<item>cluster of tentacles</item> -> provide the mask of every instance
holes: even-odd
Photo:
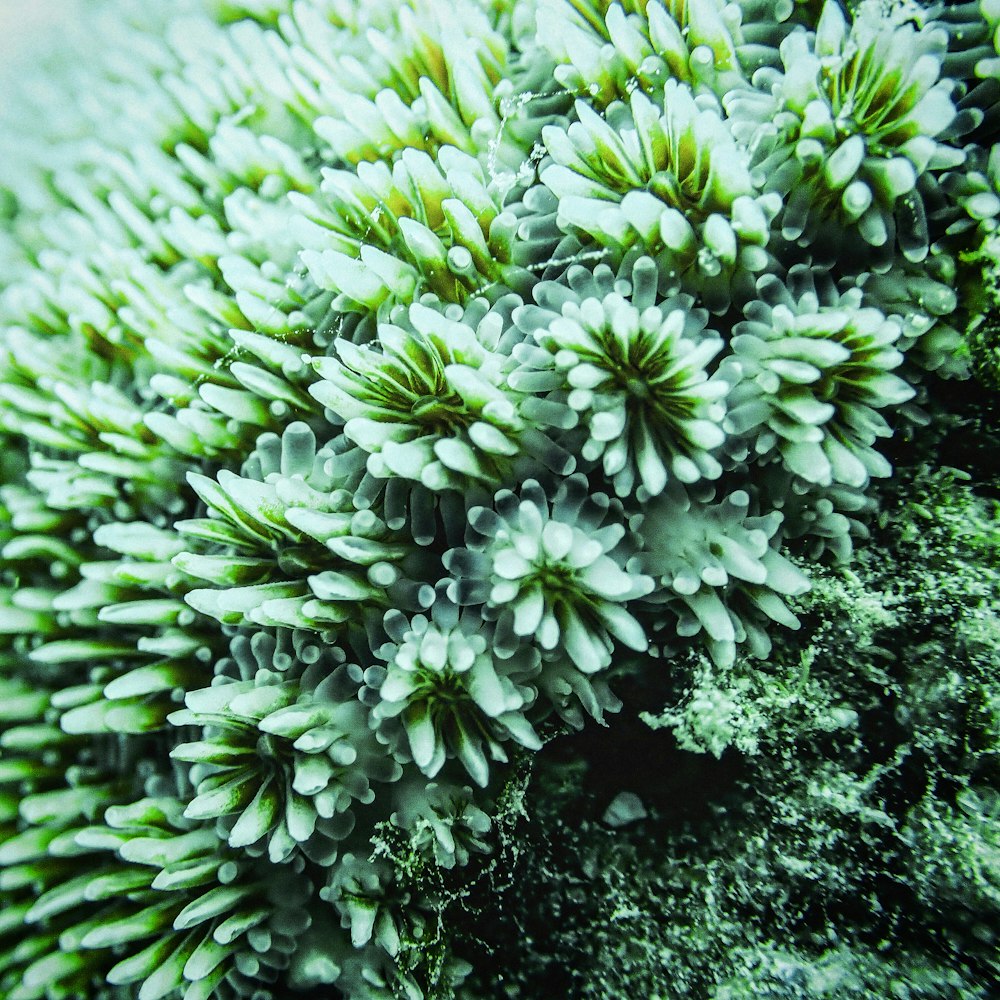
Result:
[[[107,39],[104,61],[64,60],[54,98],[25,82],[2,138],[0,352],[0,993],[9,998],[266,998],[328,983],[350,998],[439,996],[460,988],[470,962],[440,932],[450,893],[480,876],[517,758],[619,711],[615,676],[661,670],[693,648],[725,668],[741,656],[767,657],[775,630],[798,627],[787,600],[811,586],[804,558],[849,560],[873,508],[873,481],[892,475],[883,444],[898,429],[919,430],[932,377],[969,374],[961,333],[988,309],[1000,220],[997,5],[897,6],[706,0],[255,0],[191,3],[152,23],[148,10],[112,2],[81,31]]]

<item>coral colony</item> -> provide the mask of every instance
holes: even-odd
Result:
[[[1000,535],[994,394],[1000,375],[1000,4],[824,0],[188,0],[146,7],[113,0],[85,5],[79,29],[50,26],[25,73],[8,80],[0,180],[0,636],[0,994],[8,1000],[154,1000],[670,998],[977,998],[1000,996]]]

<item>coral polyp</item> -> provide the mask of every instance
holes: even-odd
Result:
[[[542,283],[535,291],[537,306],[525,307],[513,319],[530,337],[526,346],[515,346],[514,356],[520,363],[508,379],[515,387],[545,396],[550,412],[564,424],[584,423],[590,433],[580,452],[587,461],[601,457],[604,473],[611,479],[619,496],[631,495],[640,486],[648,496],[658,495],[671,477],[690,483],[702,478],[718,478],[723,468],[713,454],[723,442],[722,417],[728,385],[720,379],[708,379],[707,366],[723,348],[723,339],[706,329],[705,311],[694,310],[691,296],[672,296],[653,306],[650,283],[656,281],[653,260],[643,257],[634,266],[631,298],[615,292],[602,297],[597,280],[592,294],[584,298],[582,283],[570,294],[559,284]]]
[[[981,998],[997,993],[997,693],[986,655],[997,643],[995,415],[1000,305],[1000,9],[996,2],[681,0],[187,0],[146,9],[135,0],[72,1],[61,29],[26,35],[0,79],[0,681],[0,995],[16,1000],[275,1000],[299,995],[350,1000],[494,1000],[518,998],[879,996]]]

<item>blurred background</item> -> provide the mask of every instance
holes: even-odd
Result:
[[[44,44],[45,33],[58,32],[67,18],[77,19],[79,0],[0,0],[0,53],[5,60],[23,50],[25,42],[29,40],[35,44]],[[0,67],[0,74],[6,76],[8,71],[6,67]]]

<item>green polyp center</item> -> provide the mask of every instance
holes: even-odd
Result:
[[[842,141],[860,132],[859,122],[852,116],[848,114],[843,113],[834,118],[834,125],[838,136]]]
[[[413,421],[438,433],[445,433],[456,427],[464,427],[472,422],[460,397],[453,393],[446,395],[423,395],[412,404],[410,412]]]
[[[651,391],[649,386],[650,376],[656,373],[645,369],[655,367],[654,363],[643,365],[635,360],[637,354],[641,356],[642,336],[625,347],[618,339],[611,330],[604,330],[601,339],[601,345],[606,356],[596,362],[610,375],[616,387],[630,397],[641,400],[650,399]]]
[[[677,177],[669,171],[661,170],[652,175],[648,183],[648,190],[665,202],[675,207],[679,207],[683,201],[683,197],[681,187]]]
[[[658,419],[673,423],[680,416],[690,417],[693,411],[693,403],[682,395],[682,386],[676,378],[656,382],[658,366],[655,361],[649,360],[645,366],[637,364],[629,357],[618,362],[619,367],[615,375],[615,386],[626,395],[625,405],[628,413],[633,415],[653,411]]]
[[[316,557],[315,552],[310,546],[303,545],[289,547],[276,552],[277,565],[281,572],[292,578],[305,571],[313,571],[316,567]]]
[[[564,594],[575,592],[577,588],[576,576],[578,572],[564,562],[546,562],[544,553],[534,565],[534,572],[524,580],[529,585],[537,583],[548,598]],[[545,603],[552,603],[549,599]]]
[[[458,675],[446,664],[441,672],[426,668],[423,672],[423,682],[418,693],[427,701],[434,712],[450,707],[467,700],[467,693]]]
[[[646,381],[637,375],[627,375],[623,381],[623,386],[628,395],[637,401],[644,402],[649,400],[651,396],[650,389]]]
[[[280,769],[289,762],[290,755],[282,740],[272,734],[264,733],[257,739],[256,750],[261,760],[275,769]]]
[[[815,396],[818,401],[823,402],[831,402],[837,394],[838,384],[836,377],[825,377],[816,385],[815,392]]]
[[[824,71],[822,75],[823,84],[830,101],[836,131],[842,140],[854,135],[862,135],[877,143],[878,137],[894,132],[900,122],[912,109],[915,103],[913,99],[899,99],[904,80],[898,66],[880,73],[877,80],[872,80],[870,71],[866,72],[865,64],[871,57],[871,51],[866,49],[856,53],[842,66],[835,71]],[[897,145],[890,140],[889,146]]]

